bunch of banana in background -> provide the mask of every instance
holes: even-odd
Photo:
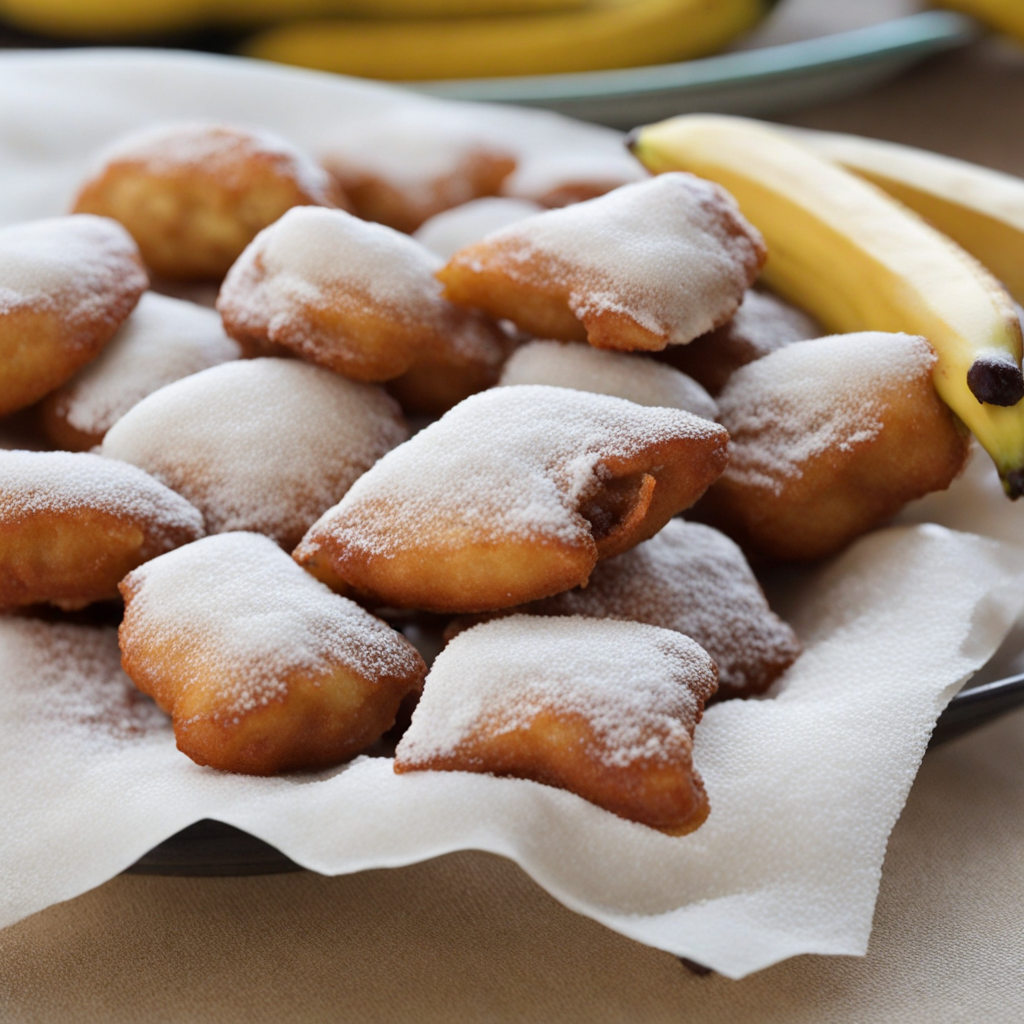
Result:
[[[105,41],[212,27],[254,32],[240,47],[249,56],[366,77],[402,80],[524,75],[582,71],[653,64],[696,57],[716,51],[759,22],[776,0],[0,0],[0,19],[34,33]]]

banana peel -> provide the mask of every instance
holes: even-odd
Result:
[[[851,135],[793,129],[796,140],[876,185],[926,219],[986,266],[1005,286],[1018,303],[1024,304],[1024,179],[959,160],[906,146]]]
[[[629,140],[634,154],[654,173],[684,169],[719,183],[734,195],[746,217],[764,234],[769,251],[763,279],[785,298],[812,313],[828,330],[839,333],[873,330],[918,334],[927,338],[939,356],[933,379],[938,393],[993,457],[1008,496],[1017,499],[1024,491],[1024,376],[1021,372],[1022,330],[1011,298],[992,275],[964,250],[883,191],[784,135],[756,121],[733,117],[696,115],[679,117],[637,130]]]
[[[775,0],[599,0],[579,10],[538,15],[399,22],[320,20],[282,25],[259,34],[242,48],[248,56],[357,76],[395,80],[423,80],[564,73],[644,65],[691,58],[717,50],[753,26],[768,12]]]
[[[25,30],[54,36],[102,38],[168,32],[207,27],[253,27],[300,18],[334,16],[386,19],[412,18],[417,19],[548,13],[584,7],[590,0],[0,0],[0,19]]]
[[[995,30],[1008,35],[1024,44],[1024,5],[1018,0],[933,0],[933,5],[973,16]]]

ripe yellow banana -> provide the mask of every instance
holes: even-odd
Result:
[[[1007,493],[1014,499],[1024,493],[1024,383],[1020,368],[1022,345],[1020,325],[1009,296],[986,270],[957,245],[879,189],[763,124],[740,118],[695,115],[676,118],[638,130],[631,139],[632,150],[651,171],[687,170],[720,183],[735,196],[744,214],[763,232],[770,252],[763,276],[771,287],[818,318],[827,329],[841,333],[870,329],[918,334],[928,338],[938,356],[934,379],[939,394],[975,435],[995,461]]]
[[[834,133],[799,130],[794,134],[798,141],[878,186],[915,211],[973,255],[999,278],[1018,302],[1024,304],[1024,179],[919,149],[861,137]]]
[[[972,15],[996,30],[1007,34],[1024,43],[1024,5],[1018,0],[933,0],[934,5]]]
[[[596,0],[581,10],[550,14],[405,22],[337,21],[301,22],[270,29],[251,40],[244,49],[249,56],[359,76],[397,80],[420,80],[561,73],[633,66],[685,59],[714,51],[757,23],[772,5],[773,0]]]
[[[387,19],[402,18],[464,17],[513,13],[547,13],[583,7],[589,0],[0,0],[0,16],[9,23],[30,31],[60,36],[106,36],[171,31],[207,26],[255,26],[305,17],[344,16]]]

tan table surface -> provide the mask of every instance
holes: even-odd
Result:
[[[512,864],[491,855],[465,852],[409,868],[330,879],[308,874],[217,880],[126,876],[0,933],[0,1020],[4,1024],[158,1022],[512,1021],[735,1022],[1019,1022],[1024,1020],[1024,712],[928,755],[890,843],[869,954],[865,959],[801,956],[741,981],[693,976],[670,955],[645,948],[561,907]],[[937,60],[870,96],[805,112],[795,122],[906,141],[1024,174],[1024,52],[989,43]]]

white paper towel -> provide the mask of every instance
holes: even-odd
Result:
[[[924,524],[893,528],[865,537],[827,568],[791,579],[785,607],[808,649],[768,699],[715,705],[698,728],[695,755],[713,806],[707,825],[688,837],[670,838],[605,813],[570,794],[525,781],[452,773],[394,776],[389,759],[363,758],[326,774],[270,779],[243,778],[199,768],[175,750],[169,727],[133,691],[118,669],[114,632],[0,618],[0,927],[103,882],[180,828],[204,817],[226,821],[270,842],[302,865],[328,874],[399,865],[467,847],[510,856],[565,904],[645,943],[685,955],[735,978],[797,953],[864,953],[888,834],[903,805],[936,717],[962,682],[990,657],[1024,605],[1024,549]],[[312,148],[355,113],[413,101],[397,90],[221,58],[117,52],[0,57],[0,223],[61,211],[96,149],[124,131],[171,118],[218,117],[260,123]],[[910,512],[1015,539],[1014,523],[1024,514],[990,489],[980,461],[946,504]],[[488,118],[512,117],[542,161],[562,122],[541,113],[497,111]],[[572,125],[561,141],[610,159],[619,139],[602,129]]]

